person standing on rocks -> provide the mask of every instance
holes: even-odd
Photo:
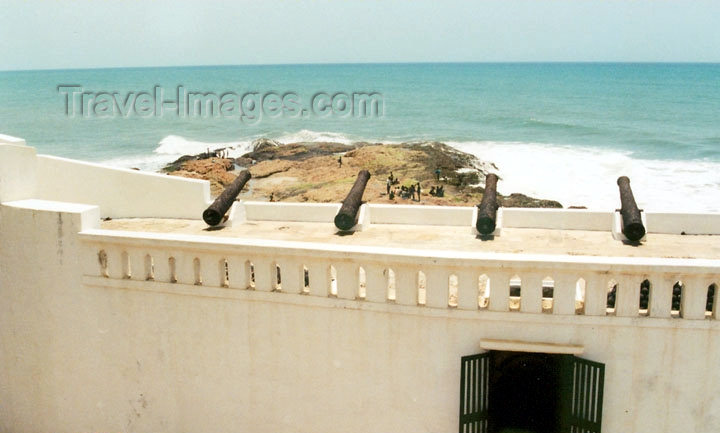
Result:
[[[390,178],[388,178],[386,182],[386,190],[388,195],[390,194],[391,190],[391,185],[392,183]]]
[[[416,186],[417,196],[417,201],[420,201],[421,193],[421,186],[419,182],[418,181]]]
[[[339,168],[343,167],[342,166],[342,156],[339,156],[338,159]]]

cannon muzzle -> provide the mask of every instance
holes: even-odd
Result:
[[[225,214],[230,208],[237,197],[251,177],[250,171],[244,169],[238,176],[216,199],[202,214],[203,219],[209,226],[215,226],[221,223]]]
[[[489,174],[486,176],[485,189],[481,202],[478,206],[478,211],[476,224],[476,228],[478,232],[484,235],[488,235],[495,231],[496,227],[496,218],[499,205],[497,201],[497,185],[498,177],[494,174]]]
[[[623,223],[622,232],[630,241],[639,241],[645,235],[646,230],[642,222],[640,210],[638,209],[630,184],[629,177],[622,176],[617,179],[617,183],[619,187],[621,203],[621,207],[620,211]]]
[[[366,170],[361,170],[358,174],[355,182],[344,201],[334,220],[335,225],[339,230],[346,231],[352,229],[357,223],[359,209],[362,204],[362,197],[368,181],[370,177],[370,173]]]

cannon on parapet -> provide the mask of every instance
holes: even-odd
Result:
[[[621,204],[620,212],[622,217],[622,232],[628,240],[635,242],[641,240],[646,232],[640,211],[637,206],[630,184],[629,177],[622,176],[617,179],[617,183],[619,187]]]
[[[478,208],[476,226],[477,231],[483,235],[488,235],[494,232],[496,228],[497,211],[499,207],[497,200],[497,185],[498,177],[494,174],[487,174],[485,184],[485,189],[481,203],[477,206]]]
[[[362,203],[362,197],[368,181],[370,177],[370,173],[366,170],[362,170],[358,173],[356,181],[343,202],[341,207],[334,219],[335,226],[340,230],[347,231],[353,228],[357,223],[359,210]]]
[[[209,226],[216,226],[221,223],[225,214],[230,208],[237,197],[251,177],[250,171],[244,169],[237,177],[216,199],[202,214],[203,219]]]

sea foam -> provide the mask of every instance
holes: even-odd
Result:
[[[557,200],[565,206],[585,206],[590,209],[603,210],[612,210],[620,207],[619,194],[616,181],[619,176],[628,176],[639,207],[652,211],[675,212],[720,212],[720,163],[702,160],[689,160],[681,161],[642,159],[634,158],[631,153],[586,147],[574,147],[533,143],[484,141],[446,142],[451,146],[475,155],[482,160],[491,161],[498,167],[498,174],[501,178],[497,189],[504,194],[519,192],[535,197]]]

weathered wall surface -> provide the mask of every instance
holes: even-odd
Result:
[[[573,316],[477,311],[445,310],[300,295],[141,281],[82,278],[77,232],[92,227],[98,216],[96,207],[32,201],[2,205],[0,235],[0,348],[0,432],[174,431],[179,432],[381,432],[396,431],[449,432],[457,430],[460,356],[480,352],[480,339],[500,339],[584,345],[586,358],[606,363],[604,432],[714,432],[720,423],[719,376],[713,371],[720,362],[720,331],[715,320],[699,320]]]

